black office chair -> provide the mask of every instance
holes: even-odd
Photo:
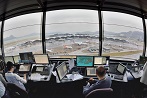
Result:
[[[96,89],[92,91],[85,96],[85,98],[112,98],[112,94],[113,90],[112,88],[103,88],[101,89]]]
[[[12,98],[28,98],[28,93],[27,92],[16,85],[12,83],[7,83],[7,90],[8,90],[11,97]]]

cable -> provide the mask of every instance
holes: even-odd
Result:
[[[131,69],[126,69],[132,76],[134,80],[135,78],[131,71],[129,70]]]

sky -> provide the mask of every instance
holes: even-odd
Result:
[[[46,21],[46,33],[53,32],[64,32],[68,33],[79,32],[91,31],[93,32],[98,31],[98,15],[97,11],[93,10],[72,9],[71,9],[67,9],[69,10],[59,10],[47,12]],[[40,33],[40,28],[42,27],[38,24],[41,24],[41,18],[42,14],[41,12],[39,13],[35,13],[23,15],[12,18],[5,21],[4,30],[4,38],[9,37],[7,36],[13,35],[17,37],[27,35],[31,33]],[[141,18],[134,16],[126,14],[114,12],[108,12],[104,11],[103,13],[104,23],[104,30],[118,33],[119,32],[136,31],[140,30],[143,31],[142,29],[143,27]],[[110,25],[113,24],[115,25]]]

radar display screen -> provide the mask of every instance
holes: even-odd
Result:
[[[77,56],[76,60],[77,66],[78,67],[93,67],[93,56]]]

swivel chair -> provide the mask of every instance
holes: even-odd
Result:
[[[113,90],[112,88],[104,88],[100,89],[96,89],[92,91],[85,96],[85,98],[109,98],[107,97],[112,98],[112,94]]]
[[[27,92],[16,85],[12,83],[7,83],[7,90],[8,90],[11,97],[12,98],[28,98],[28,93]]]

